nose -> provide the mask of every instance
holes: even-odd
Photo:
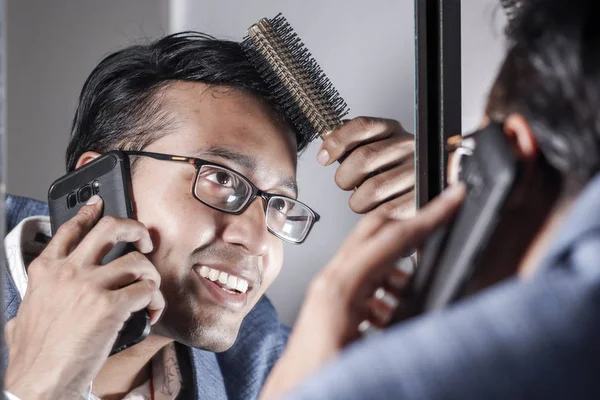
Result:
[[[249,255],[256,256],[261,256],[267,253],[269,244],[270,234],[266,226],[266,219],[264,209],[264,200],[257,196],[253,201],[240,215],[227,215],[227,219],[225,227],[223,231],[223,240],[228,243],[237,245],[243,247]]]

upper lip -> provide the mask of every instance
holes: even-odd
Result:
[[[194,264],[194,268],[204,266],[221,271],[226,273],[243,279],[248,282],[249,290],[251,289],[259,283],[259,277],[257,273],[251,269],[247,268],[242,269],[238,266],[234,266],[226,264],[214,264],[202,262],[197,262],[199,263]]]

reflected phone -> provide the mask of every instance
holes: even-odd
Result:
[[[103,200],[103,216],[110,216],[135,219],[135,212],[132,194],[128,156],[118,151],[112,151],[103,155],[74,171],[56,180],[50,187],[48,194],[48,201],[52,231],[53,236],[61,225],[75,216],[83,205],[94,195],[99,195]],[[132,315],[120,332],[110,354],[115,354],[140,342],[147,337],[150,332],[150,319],[147,310],[140,310]],[[135,249],[132,244],[119,242],[108,252],[101,262],[103,266]]]
[[[469,282],[478,268],[486,268],[477,264],[488,246],[505,207],[522,175],[523,165],[504,132],[502,123],[492,122],[487,127],[476,133],[472,139],[476,144],[474,148],[461,164],[459,180],[467,184],[467,194],[461,208],[451,223],[437,231],[425,244],[421,253],[420,264],[408,285],[406,295],[410,302],[409,311],[412,315],[439,309],[465,296],[468,292]]]

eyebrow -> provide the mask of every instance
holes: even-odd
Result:
[[[225,147],[218,145],[212,145],[194,152],[194,157],[202,158],[207,155],[216,157],[230,161],[244,168],[252,173],[256,173],[261,168],[256,158],[249,155],[240,153]],[[287,188],[293,192],[297,198],[298,193],[298,187],[296,179],[292,177],[282,177],[277,183],[278,186]]]

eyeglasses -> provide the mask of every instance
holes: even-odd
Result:
[[[320,216],[307,205],[286,196],[270,194],[261,190],[248,179],[239,173],[227,167],[197,158],[142,151],[123,151],[123,153],[132,156],[141,156],[153,158],[159,160],[188,163],[195,166],[196,172],[192,189],[193,196],[199,201],[209,207],[225,213],[237,215],[243,213],[256,197],[264,198],[266,221],[266,225],[269,231],[279,238],[293,244],[299,244],[305,241],[315,222],[319,221]]]

